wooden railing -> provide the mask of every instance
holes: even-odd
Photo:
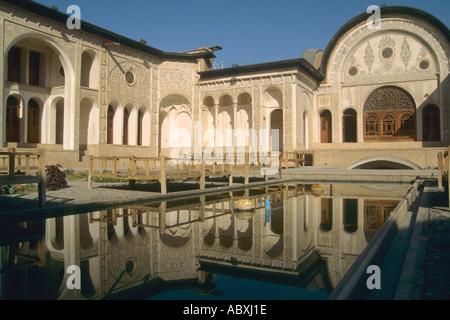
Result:
[[[448,193],[449,203],[449,208],[450,206],[450,153],[450,147],[449,147],[443,152],[439,152],[438,157],[438,171],[439,169],[438,178],[438,185],[440,189],[445,183],[445,189],[446,189]]]
[[[134,156],[126,157],[98,157],[90,156],[89,161],[89,168],[88,187],[92,189],[92,179],[96,177],[128,180],[130,184],[134,184],[136,180],[160,180],[162,194],[167,193],[167,179],[173,179],[200,178],[200,189],[205,188],[205,178],[213,176],[228,176],[230,185],[232,184],[233,176],[244,176],[244,183],[248,183],[250,175],[259,175],[268,180],[269,176],[278,175],[278,179],[282,179],[282,169],[305,165],[305,154],[294,152],[288,153],[260,154],[254,153],[192,154],[183,158],[171,158],[163,156],[157,157],[138,157]]]
[[[26,184],[37,183],[39,187],[38,189],[39,195],[39,205],[44,206],[46,201],[45,190],[45,150],[39,150],[36,152],[16,152],[15,148],[11,148],[6,151],[0,151],[0,185],[5,185]]]

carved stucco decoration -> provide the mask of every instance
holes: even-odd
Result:
[[[166,73],[162,76],[161,81],[161,95],[163,96],[176,93],[186,95],[184,96],[191,97],[193,90],[193,81],[191,77],[185,72],[180,70],[174,70]]]
[[[115,63],[108,76],[108,86],[109,100],[117,100],[124,104],[131,102],[137,107],[149,104],[150,86],[149,79],[149,74],[144,71],[144,67],[134,62],[126,61],[119,64]],[[131,83],[127,82],[127,74],[133,74],[133,80]],[[128,101],[129,97],[133,97],[133,101]]]
[[[128,241],[124,239],[117,245],[110,245],[108,248],[108,270],[113,281],[117,280],[127,268],[127,263],[130,272],[125,272],[120,279],[121,283],[130,283],[141,279],[152,270],[150,268],[151,264],[150,245],[148,238],[141,238],[138,234],[133,241]],[[131,269],[129,264],[133,264],[134,267]]]
[[[391,32],[397,34],[400,32],[405,35],[409,35],[422,42],[434,52],[438,65],[436,68],[441,72],[442,78],[446,77],[450,71],[450,66],[448,56],[450,56],[450,49],[441,45],[447,42],[439,38],[441,36],[427,29],[426,25],[415,23],[414,21],[398,19],[387,19],[382,21],[382,27],[380,30],[367,28],[364,22],[350,30],[342,39],[331,54],[327,71],[327,83],[319,89],[319,93],[328,93],[337,91],[342,72],[344,70],[343,74],[347,75],[346,63],[354,48],[366,43],[364,62],[368,69],[372,69],[374,61],[375,55],[371,38],[380,34],[389,35]],[[406,44],[403,47],[403,63],[408,62],[408,50]],[[399,69],[391,67],[390,72],[394,74]],[[416,71],[417,67],[410,67],[411,72]],[[382,44],[386,44],[389,42],[387,38]],[[403,73],[404,68],[400,69]],[[389,65],[385,68],[389,69]],[[382,72],[380,71],[380,77]]]

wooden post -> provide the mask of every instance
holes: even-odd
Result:
[[[161,192],[163,194],[167,194],[167,190],[166,171],[166,160],[164,155],[161,155],[160,164],[160,170],[161,178],[160,176]]]
[[[244,176],[244,184],[248,184],[249,182],[249,154],[247,153],[245,153],[245,159]]]
[[[282,162],[280,158],[279,165],[279,178],[281,181],[282,177]],[[281,157],[282,159],[282,155],[281,153]]]
[[[25,156],[25,174],[28,176],[30,173],[30,155],[28,154],[26,155]]]
[[[136,174],[136,158],[137,157],[134,156],[130,157],[130,163],[131,175],[134,177]],[[132,179],[130,180],[129,181],[129,185],[130,187],[134,187],[136,182],[136,180]]]
[[[205,161],[202,153],[201,166],[201,171],[200,184],[200,188],[201,190],[205,189],[206,179],[205,165]]]
[[[149,175],[149,172],[150,168],[149,170],[150,164],[149,166],[150,160],[146,159],[147,160],[144,160],[145,171],[147,176]]]
[[[9,155],[8,156],[9,161],[8,168],[9,177],[12,178],[14,178],[15,172],[15,150],[14,148],[10,148],[8,151]]]
[[[441,188],[442,188],[443,172],[443,154],[444,153],[440,152],[438,154],[438,187]]]
[[[40,183],[38,183],[38,195],[39,207],[41,208],[45,207],[46,203],[46,187],[45,178],[41,176]]]
[[[112,174],[116,174],[117,172],[116,165],[117,167],[117,161],[118,163],[117,157],[113,157],[113,161],[112,166],[113,164],[112,169]]]
[[[44,177],[45,175],[45,150],[42,150],[42,149],[38,151],[38,176]]]

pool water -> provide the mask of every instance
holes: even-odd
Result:
[[[1,224],[0,235],[1,254],[0,259],[0,299],[134,299],[159,300],[325,300],[386,220],[409,189],[410,185],[384,184],[307,184],[299,182],[291,184],[277,185],[167,202],[140,203],[126,208],[121,207],[17,224]],[[254,206],[253,210],[241,211],[237,204],[239,199],[249,199]]]

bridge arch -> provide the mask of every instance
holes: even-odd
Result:
[[[346,168],[350,170],[355,169],[386,169],[409,170],[421,170],[421,167],[413,162],[399,157],[391,156],[376,156],[359,160],[352,163]]]

